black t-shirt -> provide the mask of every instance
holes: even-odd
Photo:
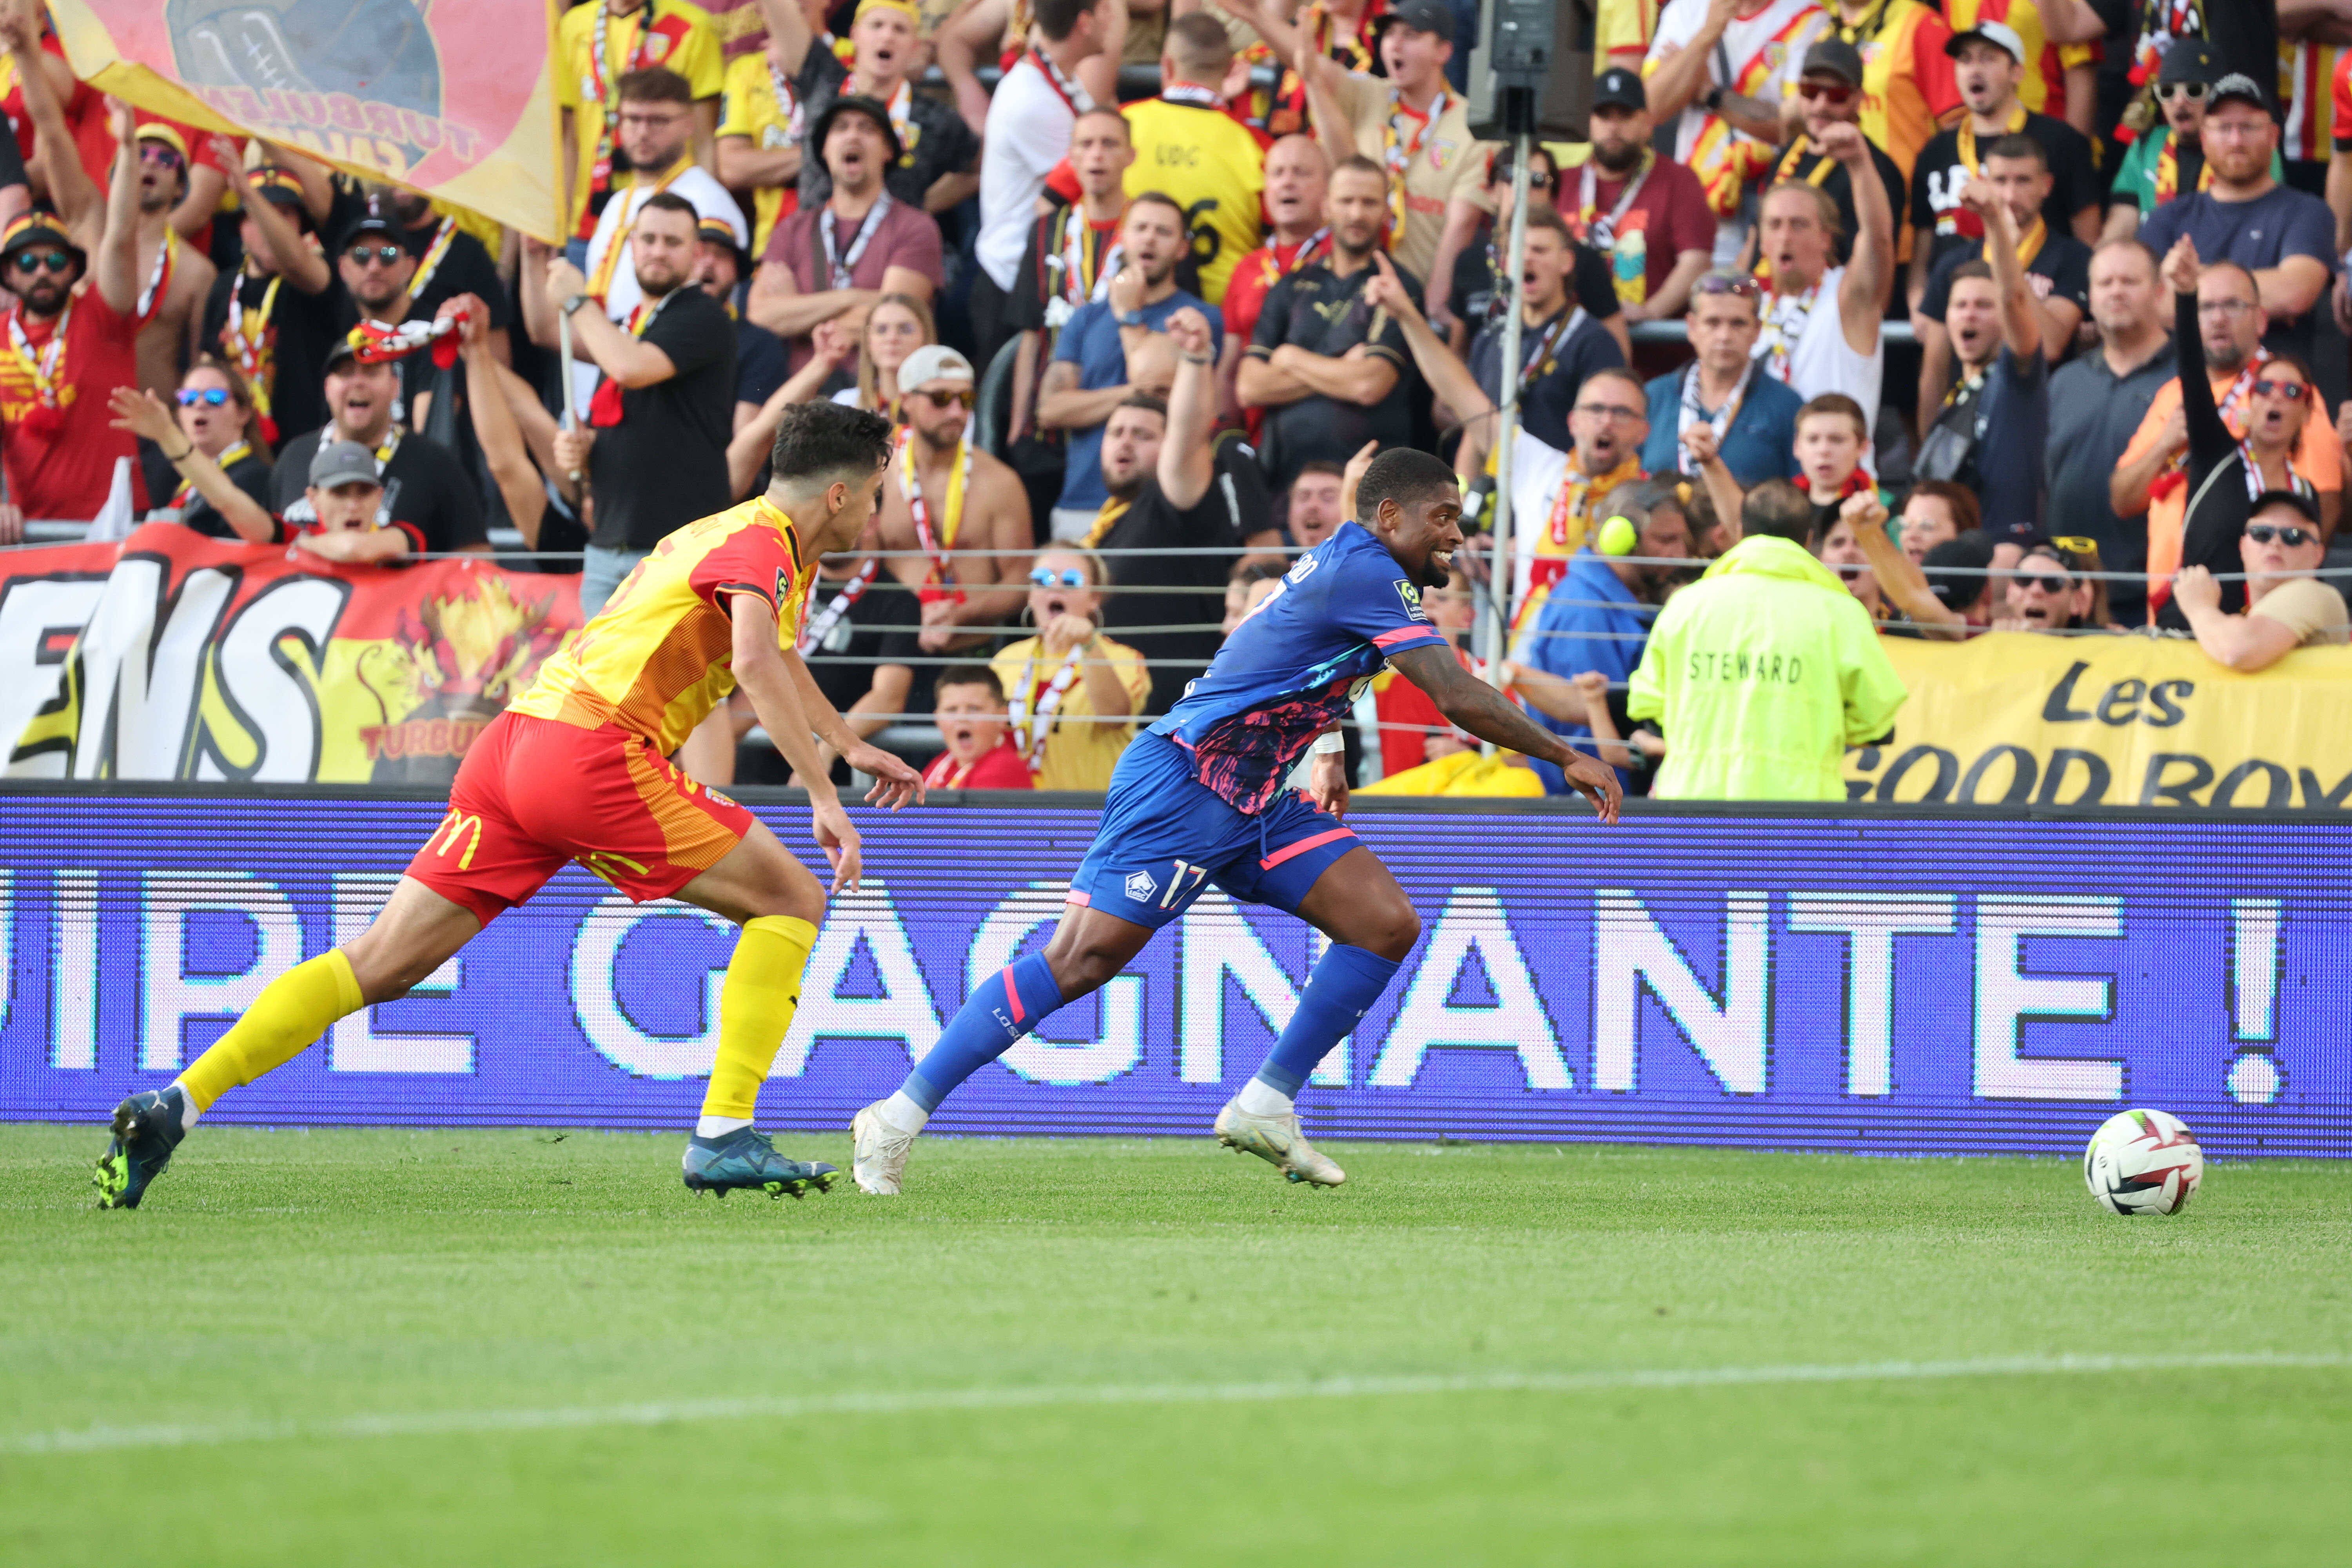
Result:
[[[265,510],[272,509],[273,466],[250,451],[224,468],[226,479]],[[205,537],[223,539],[241,538],[224,515],[202,496],[191,491],[182,506],[181,522]]]
[[[282,282],[269,300],[274,276],[256,278],[236,268],[221,272],[207,297],[202,328],[204,344],[231,363],[238,363],[236,352],[226,337],[232,295],[243,308],[245,332],[263,331],[270,357],[269,414],[280,439],[326,425],[329,416],[323,392],[323,369],[329,351],[341,335],[337,321],[339,288],[331,283],[319,295],[305,294],[290,281]],[[256,328],[265,300],[270,300],[267,324]]]
[[[681,288],[666,297],[640,334],[645,342],[664,351],[676,368],[676,375],[646,387],[622,391],[622,417],[617,425],[600,429],[591,457],[591,482],[596,518],[595,543],[609,549],[650,550],[673,531],[732,503],[725,454],[732,431],[737,374],[735,325],[720,304],[697,288]]]
[[[2258,0],[2192,0],[2200,19],[2198,28],[2214,50],[2220,73],[2241,72],[2262,83],[2279,69],[2280,42],[2276,4]],[[2139,90],[2130,78],[2136,65],[2136,43],[2147,23],[2159,20],[2168,6],[2142,0],[2086,0],[2105,26],[2095,73],[2097,105],[2095,127],[2109,142],[2126,108]]]
[[[1972,174],[1960,158],[1958,127],[1939,131],[1924,147],[1915,167],[1909,211],[1916,245],[1932,239],[1931,261],[1940,261],[1949,251],[1981,246],[1981,225],[1960,208],[1960,195]],[[2095,169],[2089,142],[2069,125],[2050,116],[2028,111],[2022,131],[2041,145],[2048,157],[2053,184],[2041,211],[2050,234],[2071,233],[2074,215],[2087,207],[2104,213],[2106,192]],[[1979,169],[1994,137],[1975,137]]]
[[[1464,247],[1454,260],[1447,301],[1448,309],[1475,331],[1497,319],[1507,302],[1496,299],[1497,242],[1492,220],[1486,220],[1471,244]],[[1609,260],[1582,241],[1573,241],[1570,289],[1577,302],[1594,317],[1604,320],[1622,313]]]
[[[2068,234],[2051,231],[2032,259],[2026,263],[2025,271],[2038,299],[2065,299],[2088,314],[2088,269],[2092,257],[2091,248]],[[1936,262],[1922,300],[1921,314],[1941,323],[1945,319],[1953,274],[1969,260],[1981,258],[1981,246],[1974,248],[1955,248]]]
[[[745,319],[734,321],[737,363],[734,399],[739,403],[763,405],[789,378],[789,358],[782,343],[774,334]]]
[[[944,174],[976,172],[981,153],[980,141],[954,107],[919,89],[909,93],[902,158],[885,174],[885,184],[894,197],[919,209],[930,186]],[[850,78],[849,68],[819,40],[811,44],[793,88],[811,133],[826,107],[841,95]],[[800,207],[809,211],[830,198],[831,176],[823,161],[823,150],[804,133],[803,170],[799,180]]]
[[[1595,371],[1623,366],[1625,361],[1613,337],[1590,315],[1571,325],[1573,312],[1565,310],[1537,328],[1522,327],[1521,349],[1524,383],[1521,416],[1526,432],[1557,449],[1567,450],[1573,445],[1567,421],[1583,381]],[[1496,323],[1482,330],[1472,345],[1468,363],[1482,388],[1499,404],[1502,399],[1503,326]]]
[[[1789,179],[1811,183],[1819,174],[1818,186],[1836,204],[1842,226],[1833,250],[1836,266],[1849,263],[1860,222],[1853,201],[1851,177],[1843,164],[1811,150],[1809,140],[1801,138],[1785,153],[1774,171],[1772,180]],[[1890,214],[1898,237],[1909,216],[1906,203],[1907,184],[1899,165],[1876,143],[1866,140],[1874,167],[1885,189]]]
[[[898,584],[885,566],[836,620],[831,617],[830,608],[854,579],[820,575],[809,596],[808,626],[828,623],[824,638],[805,656],[809,669],[821,692],[836,711],[845,712],[870,689],[881,662],[904,663],[915,673],[904,710],[915,714],[929,710],[931,685],[939,666],[919,647],[920,605],[918,595]]]
[[[384,500],[379,511],[380,521],[404,530],[415,552],[446,552],[488,542],[481,500],[453,453],[435,441],[416,435],[402,435],[384,465]],[[286,444],[272,474],[271,510],[290,523],[316,522],[316,513],[305,494],[310,465],[326,429],[310,431]]]
[[[1103,631],[1152,660],[1150,714],[1164,715],[1181,696],[1185,684],[1202,672],[1220,647],[1224,588],[1232,556],[1174,554],[1144,556],[1114,554],[1108,558],[1113,585],[1102,605]],[[1272,527],[1270,501],[1254,454],[1246,443],[1229,436],[1217,447],[1212,481],[1195,506],[1181,511],[1170,503],[1155,479],[1147,479],[1133,504],[1098,543],[1103,551],[1172,551],[1199,548],[1237,549],[1244,537]],[[1129,633],[1124,627],[1205,622],[1207,630],[1178,633]],[[1197,593],[1120,593],[1137,587],[1196,589]]]
[[[1360,296],[1377,268],[1368,264],[1344,279],[1318,263],[1280,279],[1268,292],[1247,354],[1262,359],[1285,343],[1335,360],[1359,345],[1398,368],[1398,379],[1386,396],[1370,407],[1316,395],[1266,409],[1263,428],[1265,471],[1276,490],[1283,490],[1307,461],[1325,460],[1344,464],[1370,439],[1386,446],[1409,443],[1412,437],[1411,384],[1415,374],[1401,325],[1385,312],[1373,310]],[[1397,276],[1417,304],[1421,298],[1418,281],[1400,268]]]

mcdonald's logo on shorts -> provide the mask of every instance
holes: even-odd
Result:
[[[427,849],[445,858],[455,851],[461,837],[467,837],[467,848],[457,863],[459,869],[467,869],[479,846],[483,830],[482,821],[478,814],[464,813],[453,807],[446,815],[440,826],[427,842]]]

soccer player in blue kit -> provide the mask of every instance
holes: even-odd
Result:
[[[854,1177],[866,1193],[897,1194],[914,1138],[948,1093],[1056,1011],[1109,982],[1212,882],[1239,900],[1270,904],[1303,918],[1332,939],[1265,1065],[1215,1118],[1219,1142],[1271,1162],[1291,1181],[1337,1187],[1346,1174],[1303,1137],[1293,1100],[1307,1077],[1385,988],[1419,936],[1419,916],[1391,874],[1341,821],[1349,795],[1337,723],[1385,662],[1424,690],[1449,721],[1494,744],[1555,763],[1608,823],[1616,820],[1620,792],[1613,770],[1570,747],[1465,669],[1419,605],[1420,589],[1445,585],[1461,534],[1461,490],[1451,467],[1426,452],[1395,447],[1373,458],[1359,484],[1353,521],[1295,563],[1277,588],[1237,628],[1172,710],[1129,745],[1113,773],[1097,837],[1071,880],[1064,917],[1044,952],[1018,960],[980,984],[898,1090],[855,1117]],[[1196,399],[1212,370],[1206,323],[1191,311],[1168,324],[1181,354],[1167,443],[1181,441],[1172,411]],[[1313,747],[1311,799],[1284,787],[1297,760]]]

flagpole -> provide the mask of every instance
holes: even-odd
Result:
[[[1502,667],[1507,656],[1516,574],[1512,539],[1513,447],[1517,422],[1523,328],[1521,303],[1532,135],[1523,129],[1517,134],[1512,180],[1512,214],[1505,252],[1495,286],[1507,302],[1503,330],[1494,449],[1496,471],[1491,534],[1488,679],[1498,688],[1503,685]],[[1491,756],[1496,748],[1488,742],[1483,750]]]
[[[573,367],[574,360],[571,315],[569,311],[559,310],[559,334],[562,385],[564,407],[564,429],[575,430],[580,426]],[[583,476],[575,468],[568,476],[576,486]]]

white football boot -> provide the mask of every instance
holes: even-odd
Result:
[[[916,1134],[898,1130],[882,1115],[882,1105],[879,1101],[856,1112],[852,1124],[854,1142],[853,1173],[856,1185],[866,1194],[879,1195],[898,1195],[901,1190],[901,1179]]]
[[[1290,1182],[1336,1188],[1346,1181],[1345,1171],[1313,1147],[1305,1138],[1295,1109],[1279,1114],[1261,1115],[1243,1111],[1237,1099],[1227,1102],[1216,1118],[1213,1131],[1220,1144],[1257,1156],[1280,1169]]]

